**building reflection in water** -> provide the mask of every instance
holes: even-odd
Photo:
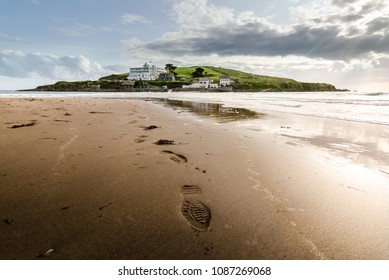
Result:
[[[264,114],[242,108],[225,107],[221,104],[215,103],[206,103],[198,102],[184,101],[165,99],[160,99],[159,102],[161,102],[167,106],[196,114],[202,116],[215,118],[220,123],[230,122],[237,121],[262,118],[264,117]]]

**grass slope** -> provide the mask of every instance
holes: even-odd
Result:
[[[235,70],[218,67],[208,66],[194,66],[190,67],[178,67],[175,72],[178,74],[178,78],[184,78],[189,81],[193,81],[191,73],[198,67],[204,68],[204,76],[214,80],[216,83],[220,78],[220,76],[229,76],[234,82],[235,80],[234,90],[251,91],[335,91],[336,89],[333,85],[322,83],[305,83],[296,81],[292,79],[259,75],[244,72]]]

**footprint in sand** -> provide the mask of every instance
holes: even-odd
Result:
[[[184,156],[180,154],[178,154],[168,150],[164,150],[164,151],[161,152],[163,153],[172,155],[170,157],[170,159],[173,161],[177,163],[181,163],[184,162],[184,163],[188,162],[188,159]]]
[[[140,136],[136,139],[133,141],[136,143],[142,143],[146,141],[145,138],[149,137],[145,135],[142,135]]]
[[[202,190],[196,185],[185,185],[181,187],[181,191],[184,197],[184,201],[181,210],[182,215],[183,215],[194,229],[201,231],[206,231],[210,225],[211,217],[211,212],[210,208],[206,206],[203,202],[201,202],[198,198]]]

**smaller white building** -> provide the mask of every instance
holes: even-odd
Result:
[[[128,79],[129,80],[157,80],[160,74],[165,73],[166,73],[165,69],[161,68],[158,68],[154,65],[150,65],[146,63],[142,66],[144,67],[130,68]]]
[[[203,89],[210,88],[217,88],[219,87],[218,84],[214,83],[208,78],[199,78],[199,81],[191,84],[192,85],[183,85],[183,88],[191,88],[198,89],[205,88]]]
[[[231,86],[232,82],[230,78],[231,77],[225,76],[221,76],[219,82],[220,87],[222,87]]]

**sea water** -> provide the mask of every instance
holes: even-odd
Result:
[[[154,92],[84,92],[34,92],[0,91],[0,98],[64,98],[69,97],[92,98],[166,98],[175,100],[222,104],[227,107],[243,108],[259,112],[270,111],[335,119],[387,125],[389,125],[389,92],[368,93],[360,92],[256,92],[252,93],[240,92],[172,92],[168,93]]]

